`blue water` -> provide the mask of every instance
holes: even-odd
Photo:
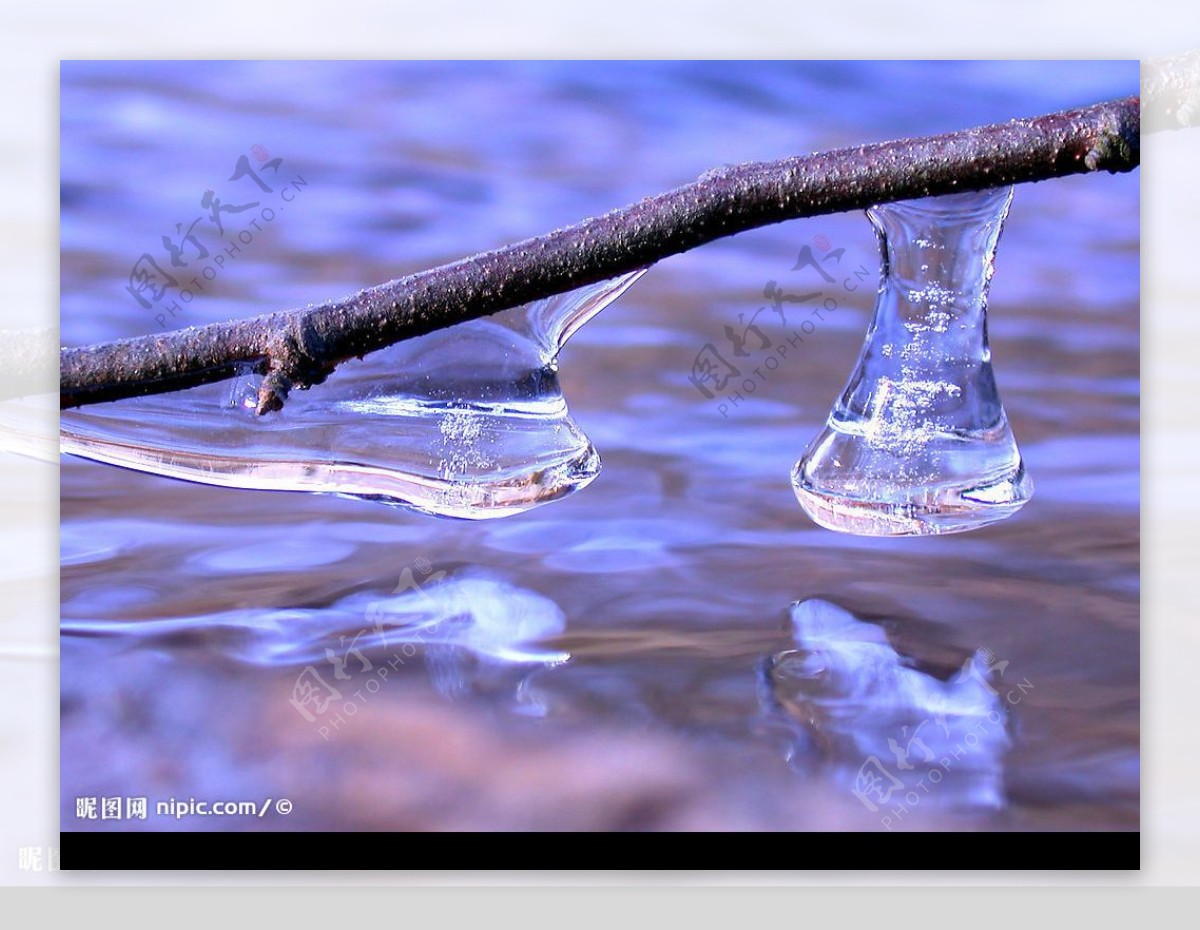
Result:
[[[788,470],[824,421],[854,362],[874,297],[877,248],[861,214],[824,217],[755,230],[662,262],[570,341],[559,375],[573,415],[605,460],[597,481],[567,500],[485,525],[448,521],[335,498],[201,487],[64,457],[62,475],[62,828],[248,829],[249,821],[155,818],[154,799],[291,797],[295,811],[256,824],[274,829],[888,829],[1134,829],[1138,824],[1139,182],[1137,173],[1020,185],[998,250],[989,324],[997,382],[1037,495],[1015,518],[968,535],[941,539],[871,540],[817,529],[795,505]],[[690,181],[711,167],[1011,119],[1137,92],[1137,63],[75,63],[62,66],[62,344],[75,345],[303,305],[548,230]],[[951,780],[901,824],[883,824],[856,781],[871,753],[903,782],[887,739],[903,743],[937,709],[896,696],[897,729],[813,724],[811,706],[852,722],[881,698],[845,684],[918,680],[942,693],[980,649],[1007,665],[993,676],[1004,727],[968,782]],[[870,271],[828,287],[838,306],[742,395],[705,397],[687,377],[706,343],[729,355],[724,329],[763,306],[766,281],[795,294],[819,280],[791,270],[801,247],[820,241],[845,251],[836,269]],[[923,675],[881,677],[849,642],[834,642],[838,689],[771,684],[763,663],[799,649],[791,604],[815,598],[885,631],[891,655]],[[253,234],[186,303],[172,296],[143,307],[126,289],[132,264],[148,252],[169,268],[160,238],[201,216],[200,241],[214,256],[240,230]],[[76,820],[76,796],[148,796],[148,820]],[[200,202],[207,189],[234,206],[256,200],[280,209],[260,230],[245,225],[258,211],[223,216],[229,236],[217,238]],[[747,360],[759,368],[805,318],[789,307],[787,325],[770,308],[757,319],[772,346]],[[262,192],[249,178],[227,180],[256,144],[282,161]]]

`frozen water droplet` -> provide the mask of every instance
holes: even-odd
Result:
[[[996,388],[987,341],[986,298],[995,247],[1013,192],[1008,188],[876,206],[867,211],[880,242],[887,271],[857,366],[822,431],[793,470],[792,483],[803,508],[820,526],[861,535],[922,535],[964,531],[1009,517],[1033,494]]]
[[[226,404],[228,407],[253,413],[257,407],[259,389],[262,383],[263,377],[255,372],[251,365],[240,365],[239,374],[230,382]]]
[[[228,487],[329,493],[399,505],[439,515],[476,519],[509,515],[560,498],[588,484],[598,473],[601,460],[590,442],[571,418],[559,386],[557,357],[562,346],[581,325],[622,294],[645,270],[409,340],[340,367],[325,383],[310,391],[293,391],[282,411],[261,418],[254,415],[259,378],[248,371],[234,382],[65,411],[60,421],[63,452],[169,477]]]

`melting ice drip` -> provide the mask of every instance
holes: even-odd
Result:
[[[61,415],[61,451],[154,474],[225,487],[330,493],[403,506],[438,515],[477,519],[510,515],[562,497],[587,485],[599,472],[600,460],[595,448],[570,417],[557,377],[557,354],[569,337],[645,272],[639,272],[409,340],[340,367],[319,389],[293,393],[280,413],[259,417],[252,412],[259,379],[251,375],[228,384],[91,406]]]
[[[819,760],[871,810],[882,809],[896,796],[898,801],[923,778],[935,788],[922,794],[922,805],[999,808],[1004,803],[1002,760],[1010,745],[1007,713],[995,688],[988,684],[991,670],[974,654],[945,682],[914,667],[891,646],[882,626],[862,621],[835,604],[812,598],[790,608],[791,630],[797,648],[772,655],[765,663],[762,702],[770,720],[785,720],[795,736],[785,755],[793,766],[800,768]]]
[[[951,195],[872,207],[867,212],[881,246],[884,272],[874,313],[856,368],[825,426],[793,470],[792,483],[803,508],[820,526],[861,535],[922,535],[966,531],[1013,515],[1033,494],[995,384],[987,337],[986,300],[995,249],[1012,197],[1012,187],[984,192]]]

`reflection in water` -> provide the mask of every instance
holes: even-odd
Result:
[[[403,642],[420,644],[424,650],[424,659],[433,686],[446,697],[463,697],[475,690],[475,684],[513,666],[551,667],[568,661],[571,653],[539,646],[542,641],[563,635],[566,625],[564,614],[554,602],[540,595],[488,577],[461,577],[422,586],[408,584],[403,576],[396,591],[413,591],[416,596],[403,594],[373,603],[366,614],[374,629],[364,640],[363,648],[385,648],[398,638]]]
[[[546,597],[492,577],[464,573],[447,579],[442,571],[417,584],[408,569],[393,594],[380,600],[360,592],[346,597],[325,608],[263,611],[232,611],[206,616],[130,622],[63,620],[63,636],[127,637],[148,648],[176,648],[188,646],[251,664],[267,666],[317,666],[333,680],[347,680],[360,671],[369,670],[389,656],[411,657],[422,653],[434,685],[444,696],[465,696],[493,676],[517,666],[523,671],[566,663],[571,654],[539,645],[542,641],[562,635],[566,619],[557,605]]]
[[[512,515],[561,498],[589,484],[600,471],[599,454],[571,418],[558,379],[558,352],[575,331],[618,297],[645,272],[639,271],[403,342],[345,366],[312,392],[294,392],[282,411],[262,417],[254,415],[258,378],[249,371],[231,386],[222,384],[63,411],[61,433],[64,452],[153,474],[224,487],[328,493],[403,506],[437,515],[475,519]]]
[[[291,797],[297,811],[265,829],[619,829],[681,825],[706,830],[878,829],[886,807],[873,814],[849,790],[867,754],[841,753],[831,796],[812,726],[778,706],[783,697],[822,712],[818,683],[780,680],[765,716],[754,671],[764,655],[800,646],[779,633],[777,616],[803,586],[867,616],[922,617],[927,634],[892,640],[916,667],[952,679],[968,648],[987,644],[1033,682],[1004,760],[1004,809],[935,812],[946,829],[1131,830],[1138,829],[1138,174],[1026,184],[1006,229],[988,329],[1009,413],[1040,502],[979,533],[897,540],[825,532],[799,514],[788,478],[799,437],[818,433],[860,348],[875,289],[860,286],[810,334],[766,311],[758,318],[773,346],[755,357],[736,356],[724,330],[761,308],[767,278],[796,294],[819,289],[815,269],[790,270],[800,248],[823,236],[847,252],[830,274],[875,260],[871,231],[856,213],[765,226],[662,263],[570,339],[557,374],[574,420],[604,456],[604,472],[582,493],[509,519],[463,523],[325,495],[234,492],[102,466],[70,454],[62,458],[63,824],[74,822],[76,796]],[[75,62],[62,66],[62,344],[73,345],[158,331],[154,318],[123,291],[137,253],[195,215],[201,193],[254,141],[312,180],[303,210],[288,208],[170,326],[199,325],[323,299],[576,221],[688,181],[714,166],[997,121],[1137,92],[1138,63],[802,62],[495,63]],[[564,638],[525,640],[520,651],[570,651],[566,665],[497,663],[442,643],[420,645],[399,672],[386,665],[405,642],[396,628],[367,658],[392,677],[347,726],[307,719],[288,701],[307,664],[349,701],[369,676],[351,654],[341,680],[323,650],[373,635],[372,604],[397,628],[431,619],[414,592],[395,592],[397,570],[421,556],[449,572],[441,587],[461,580],[463,564],[491,569],[497,602],[550,596],[568,620]],[[788,354],[726,418],[716,410],[742,383],[707,401],[687,376],[709,342],[748,379],[765,356]],[[437,647],[468,667],[437,680],[470,682],[472,698],[452,702],[428,693],[426,662]],[[807,779],[786,767],[763,730],[778,731],[815,770]],[[5,573],[10,580],[33,548],[16,520]],[[917,775],[896,766],[882,726],[870,745],[896,777]],[[950,779],[919,803],[934,805],[961,783]],[[113,628],[105,639],[75,636],[81,625]],[[283,416],[331,387],[293,395]],[[361,412],[395,428],[404,416]],[[171,620],[177,628],[149,634],[144,624]],[[919,734],[926,742],[944,736],[932,721]]]
[[[862,621],[836,605],[816,598],[796,603],[789,612],[796,648],[770,655],[763,665],[762,701],[769,718],[785,721],[794,737],[786,752],[789,764],[806,769],[819,760],[872,811],[886,811],[917,792],[917,803],[975,808],[1000,808],[1004,802],[1001,760],[1010,745],[1007,714],[990,680],[993,672],[1003,672],[1004,662],[989,667],[980,654],[972,654],[947,681],[915,668],[892,647],[882,626]]]

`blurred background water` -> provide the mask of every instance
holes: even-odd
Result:
[[[65,457],[62,464],[62,829],[1137,829],[1139,510],[1138,173],[1020,185],[998,250],[990,329],[997,380],[1037,495],[1015,518],[968,535],[895,541],[838,536],[807,521],[790,491],[789,468],[821,426],[855,361],[873,299],[879,257],[866,218],[854,214],[795,221],[736,236],[660,263],[574,337],[561,356],[560,381],[575,420],[603,455],[602,474],[579,494],[524,514],[482,524],[444,520],[339,498],[203,487]],[[304,305],[563,225],[684,183],[715,167],[1026,116],[1137,92],[1137,63],[145,63],[77,62],[62,66],[62,344],[74,345]],[[252,234],[192,299],[140,302],[126,290],[133,263],[150,252],[170,271],[161,236],[180,239],[211,189],[229,206],[272,197],[300,176],[272,223],[248,226],[258,211],[224,215],[224,242],[204,218],[194,232],[213,255],[243,229]],[[759,308],[764,361],[804,319],[786,303],[782,320],[763,295],[769,281],[791,295],[820,289],[838,305],[736,404],[726,391],[707,398],[688,377],[706,344],[732,358],[726,326],[739,332]],[[157,818],[155,802],[173,797],[215,800],[291,799],[291,815]],[[147,797],[147,819],[78,819],[76,797]],[[793,265],[806,245],[833,280]],[[234,173],[242,155],[272,192]]]

